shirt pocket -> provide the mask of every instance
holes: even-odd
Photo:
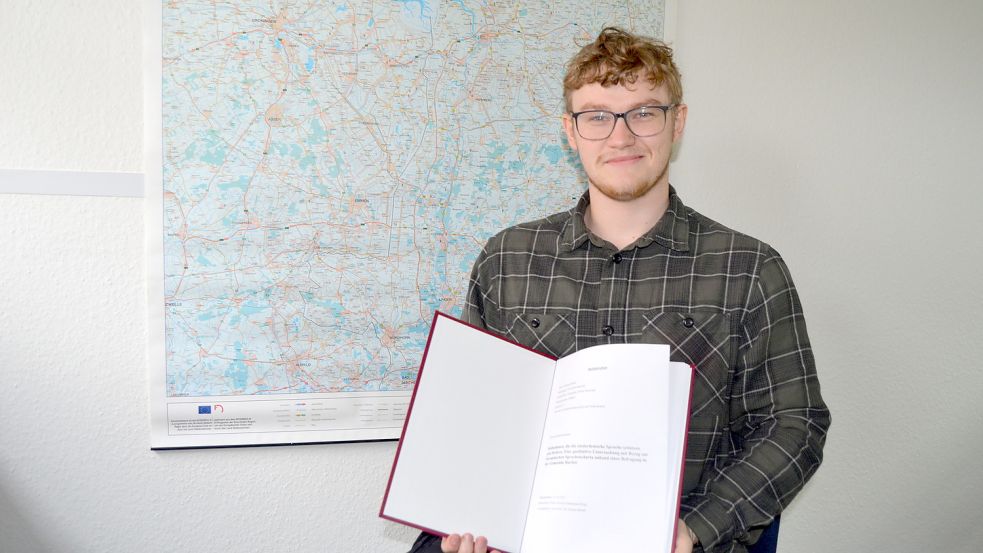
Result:
[[[691,492],[703,482],[710,473],[708,469],[713,466],[723,431],[720,416],[695,416],[690,418],[686,444],[682,493],[686,494]]]
[[[696,373],[691,401],[691,414],[711,416],[725,411],[728,401],[733,374],[736,333],[732,331],[731,317],[724,313],[703,311],[672,311],[660,310],[643,314],[643,341],[670,345],[670,360],[686,363],[695,367]]]
[[[576,334],[573,325],[566,316],[558,314],[526,313],[520,313],[511,317],[505,333],[506,338],[542,353],[558,358],[575,351],[576,341]]]

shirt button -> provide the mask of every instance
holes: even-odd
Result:
[[[683,325],[687,328],[691,328],[693,327],[695,323],[693,319],[689,317],[687,317],[682,321]]]
[[[607,336],[610,336],[614,334],[614,329],[613,327],[609,325],[605,325],[602,329],[602,333]]]
[[[621,263],[623,259],[622,254],[618,253],[615,253],[612,257],[612,261],[616,264],[617,264]]]
[[[533,328],[538,328],[540,325],[540,320],[537,318],[533,318],[530,322],[530,326]]]

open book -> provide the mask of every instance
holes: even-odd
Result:
[[[614,344],[591,347],[557,360],[495,336],[446,315],[436,313],[380,513],[382,517],[440,535],[468,532],[488,537],[490,547],[514,553],[585,552],[633,550],[643,543],[647,551],[671,552],[675,537],[693,368],[686,364],[669,362],[669,346],[649,344]]]

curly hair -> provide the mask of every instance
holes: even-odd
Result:
[[[655,87],[666,83],[670,96],[670,103],[675,104],[682,103],[682,92],[681,75],[672,58],[672,49],[661,41],[629,33],[617,27],[607,27],[601,31],[596,40],[582,48],[569,62],[563,84],[566,111],[571,111],[571,93],[589,83],[599,83],[603,86],[634,84],[642,75]]]

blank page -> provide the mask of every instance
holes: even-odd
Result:
[[[442,534],[469,532],[488,537],[490,545],[508,551],[518,551],[532,485],[555,364],[552,359],[469,326],[445,315],[438,315],[435,321],[382,513],[384,517]]]

